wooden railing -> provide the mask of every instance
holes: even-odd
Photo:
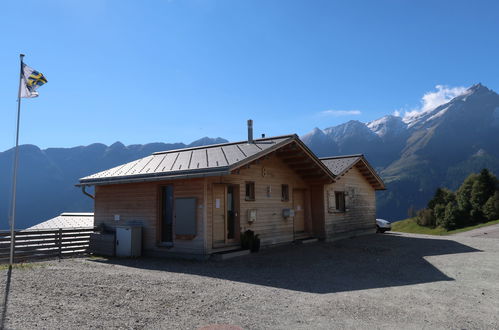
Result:
[[[89,228],[83,228],[35,230],[30,230],[16,231],[14,237],[15,237],[14,260],[15,263],[23,262],[35,259],[61,258],[72,255],[88,253],[90,235],[96,230],[91,227]],[[10,255],[10,232],[4,231],[0,231],[0,263],[8,263]]]

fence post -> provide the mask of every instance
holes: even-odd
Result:
[[[62,257],[62,228],[59,228],[58,241],[59,257],[59,263]]]

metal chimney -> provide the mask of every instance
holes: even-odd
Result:
[[[253,122],[250,118],[247,122],[248,130],[248,143],[254,143],[253,136]]]

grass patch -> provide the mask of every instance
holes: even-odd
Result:
[[[490,221],[488,222],[475,225],[452,230],[448,231],[446,229],[439,227],[433,228],[421,226],[417,224],[415,218],[410,218],[408,219],[392,223],[392,231],[399,232],[414,233],[418,234],[439,235],[450,235],[475,229],[492,225],[499,224],[499,220]]]
[[[32,269],[36,267],[42,267],[40,263],[19,263],[17,264],[13,264],[13,269],[19,269],[23,270]],[[9,269],[9,265],[7,264],[1,264],[0,266],[0,270],[7,270]]]

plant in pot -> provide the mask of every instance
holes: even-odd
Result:
[[[253,236],[252,244],[250,250],[250,251],[254,253],[259,251],[260,247],[260,239],[258,234],[257,234]]]
[[[258,234],[254,235],[256,234],[251,230],[246,230],[245,232],[241,233],[241,245],[242,249],[248,249],[252,252],[258,252],[260,248],[260,239]]]
[[[251,249],[252,244],[254,236],[254,232],[251,230],[246,230],[245,232],[241,233],[241,245],[242,249]]]

